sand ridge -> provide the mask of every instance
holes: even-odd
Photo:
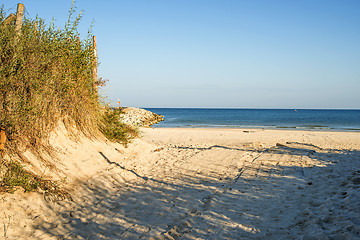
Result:
[[[360,134],[353,132],[325,132],[242,129],[142,129],[143,138],[136,140],[127,149],[115,144],[84,140],[83,145],[74,144],[72,149],[65,149],[64,170],[76,167],[79,176],[74,175],[70,178],[73,201],[48,202],[38,193],[25,194],[20,192],[0,195],[0,208],[3,213],[0,218],[3,228],[0,236],[10,239],[138,239],[303,239],[353,239],[360,238],[360,140]],[[73,155],[95,168],[78,166],[70,160]]]

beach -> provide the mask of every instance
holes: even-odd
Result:
[[[33,158],[32,171],[44,172],[44,177],[60,179],[71,197],[61,199],[41,193],[23,193],[20,189],[13,194],[0,193],[0,239],[11,239],[238,239],[360,239],[360,132],[347,132],[245,129],[173,128],[141,128],[142,136],[127,147],[100,139],[89,139],[84,136],[79,140],[72,140],[62,128],[50,139],[57,150],[58,158],[48,160],[58,164],[57,170],[52,172]]]

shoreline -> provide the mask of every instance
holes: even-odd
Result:
[[[282,127],[266,128],[246,127],[235,127],[231,126],[227,127],[218,127],[220,126],[209,127],[203,126],[205,127],[198,127],[200,126],[192,127],[191,126],[185,127],[181,126],[177,127],[162,127],[164,126],[159,127],[155,124],[150,126],[150,128],[159,129],[210,129],[223,130],[221,129],[227,130],[225,129],[234,130],[270,130],[291,131],[295,131],[316,132],[331,132],[356,133],[360,133],[360,129],[354,129],[356,130],[350,129],[351,130],[337,129],[306,129],[294,127]]]

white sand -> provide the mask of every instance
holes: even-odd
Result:
[[[137,140],[126,149],[117,144],[83,138],[77,143],[70,140],[64,129],[59,129],[60,134],[52,139],[59,153],[60,161],[49,158],[48,162],[58,162],[58,173],[32,160],[34,171],[45,172],[44,176],[61,179],[67,176],[66,185],[74,201],[47,202],[40,193],[30,193],[0,194],[0,239],[171,239],[360,239],[360,133],[269,130],[217,129],[143,129],[143,139]],[[46,200],[56,200],[50,196],[46,196]]]

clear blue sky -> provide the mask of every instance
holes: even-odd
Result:
[[[360,0],[354,0],[224,0],[125,0],[107,1],[77,0],[76,4],[78,12],[84,9],[83,18],[80,27],[81,38],[85,38],[91,21],[96,21],[93,30],[98,39],[99,69],[99,76],[109,80],[108,86],[101,91],[114,106],[118,98],[123,105],[142,107],[223,107],[246,108],[360,108]],[[34,18],[36,14],[50,22],[54,17],[56,25],[62,27],[66,20],[72,1],[25,0],[21,1],[7,0],[2,2],[7,10],[14,12],[19,1],[25,4],[26,16]]]

